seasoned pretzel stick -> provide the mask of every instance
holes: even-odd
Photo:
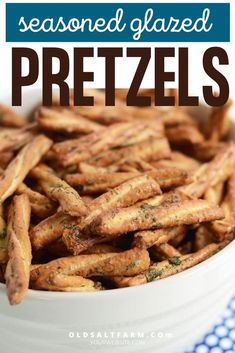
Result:
[[[40,160],[44,153],[49,150],[52,143],[53,142],[43,135],[40,135],[35,138],[21,150],[8,166],[0,177],[0,202],[2,202],[14,193],[17,188],[22,182],[28,173]]]
[[[220,182],[224,182],[232,173],[235,163],[235,143],[230,142],[218,153],[212,161],[205,165],[201,165],[198,172],[197,170],[194,177],[195,181],[185,186],[180,187],[179,190],[186,193],[188,195],[195,197],[201,197],[207,189],[208,187],[212,187]]]
[[[105,192],[121,184],[126,181],[131,179],[140,173],[127,173],[123,172],[111,173],[103,173],[95,172],[97,173],[75,174],[69,174],[65,175],[65,180],[71,185],[77,188],[81,192],[87,194],[91,194]]]
[[[141,173],[138,172],[121,172],[101,173],[95,172],[97,173],[75,174],[69,174],[65,175],[65,180],[71,185],[75,187],[79,188],[79,191],[90,194],[95,193],[108,191],[109,189],[119,185],[125,181],[131,179]],[[186,183],[190,182],[189,176],[186,171],[173,168],[160,168],[157,170],[149,170],[144,173],[150,176],[157,181],[161,188],[165,189],[186,184]]]
[[[120,122],[131,121],[138,119],[142,119],[149,120],[157,117],[160,120],[159,114],[156,108],[152,109],[153,108],[147,108],[137,109],[139,108],[124,105],[121,101],[116,98],[115,107],[107,106],[104,105],[105,101],[104,99],[103,103],[100,102],[92,108],[88,107],[78,106],[72,107],[73,111],[84,116],[93,121],[95,121],[105,125],[108,125]]]
[[[56,208],[54,203],[49,199],[45,196],[36,191],[33,190],[29,188],[26,184],[22,183],[17,187],[15,193],[19,195],[22,194],[26,194],[28,197],[30,202],[31,208],[31,212],[40,218],[47,217],[53,213],[55,213],[54,212]],[[0,176],[3,172],[3,171],[0,167]]]
[[[119,146],[126,141],[131,137],[136,134],[143,129],[143,123],[138,123],[134,125],[129,123],[120,123],[118,124],[114,124],[109,127],[77,139],[67,141],[55,144],[53,148],[58,155],[59,159],[64,166],[66,166],[86,160],[98,154],[108,150],[109,148],[113,148]]]
[[[112,164],[117,163],[121,165],[126,161],[126,157],[130,156],[133,158],[138,158],[142,159],[146,161],[153,160],[158,160],[164,158],[169,158],[171,153],[170,147],[167,139],[163,137],[158,139],[152,138],[135,145],[121,148],[120,149],[107,151],[107,152],[96,156],[90,159],[89,162],[94,165],[104,167]]]
[[[90,211],[89,215],[85,218],[79,228],[82,229],[88,224],[95,218],[102,213],[114,207],[126,207],[131,205],[137,202],[137,201],[144,200],[154,195],[160,195],[161,191],[158,184],[153,179],[146,175],[142,175],[131,179],[125,182],[113,189],[103,194],[97,198],[92,201],[89,206]]]
[[[107,205],[107,209],[99,207],[99,205],[102,201],[102,196],[94,200],[94,201],[91,205],[92,209],[94,207],[94,212],[78,225],[73,225],[64,231],[63,236],[63,240],[70,252],[76,255],[86,250],[92,246],[96,244],[102,243],[116,238],[116,234],[109,234],[108,236],[102,237],[95,234],[90,235],[89,229],[91,222],[97,218],[101,214],[109,209],[110,205]],[[146,207],[146,203],[149,207],[153,206],[157,206],[164,202],[173,203],[181,202],[183,200],[187,200],[188,198],[186,195],[179,192],[171,192],[150,198],[146,201],[141,201],[135,204],[139,207]],[[178,233],[173,231],[172,234],[166,237],[161,235],[158,237],[155,233],[146,245],[140,244],[140,249],[143,245],[143,248],[153,245],[158,239],[163,242],[167,241],[173,237],[177,236]],[[130,181],[130,189],[133,193],[133,196],[141,196],[137,190],[135,191],[133,181]],[[141,192],[143,192],[143,196],[147,196],[144,184],[143,183],[143,188],[140,188]],[[123,198],[123,207],[127,207],[128,204],[126,202]],[[126,189],[127,183],[123,185],[123,191]],[[137,181],[141,182],[140,176],[138,179],[134,180],[135,182]],[[110,194],[106,193],[107,197],[113,197]],[[115,202],[114,204],[111,208],[115,207]],[[138,186],[141,187],[141,184]],[[132,198],[132,202],[134,201]],[[81,233],[81,229],[83,233]]]
[[[132,109],[128,109],[129,107],[121,106],[117,108],[116,106],[114,107],[108,106],[99,105],[92,107],[92,109],[89,107],[81,106],[73,107],[73,111],[86,117],[87,119],[106,125],[123,122],[132,121],[134,117],[132,113]]]
[[[85,134],[93,133],[92,132],[101,130],[104,128],[100,124],[90,121],[80,115],[73,113],[70,111],[65,109],[59,112],[55,110],[43,107],[41,107],[38,112],[38,116],[37,119],[39,126],[47,130],[55,131],[72,133],[73,132]]]
[[[53,214],[56,210],[56,206],[55,203],[50,200],[50,199],[38,192],[33,190],[23,183],[21,183],[18,187],[15,192],[17,194],[21,194],[23,193],[27,195],[29,199],[31,205],[31,209],[32,213],[36,215],[37,217],[42,218],[48,217]]]
[[[159,132],[158,132],[152,128],[147,126],[148,127],[144,127],[143,125],[143,130],[139,132],[135,135],[120,145],[120,148],[129,147],[134,145],[139,144],[149,139],[160,139],[164,137],[164,134]]]
[[[150,263],[149,255],[147,251],[136,248],[119,253],[112,253],[83,255],[68,257],[55,260],[36,269],[37,273],[33,273],[32,276],[34,279],[37,275],[38,277],[34,284],[35,288],[39,288],[48,289],[48,284],[52,289],[52,285],[56,285],[56,281],[59,275],[88,277],[97,276],[134,275],[140,273],[148,268]]]
[[[140,206],[133,206],[126,208],[121,208],[113,209],[99,216],[89,225],[90,233],[102,236],[117,235],[138,230],[164,228],[210,221],[223,218],[225,213],[217,206],[211,205],[207,202],[203,200],[198,200],[186,200],[179,203],[169,204],[171,203],[163,203],[159,206],[153,207],[147,204]]]
[[[215,221],[207,224],[207,227],[210,232],[216,237],[217,241],[221,241],[234,238],[235,226],[235,174],[233,173],[230,177],[228,181],[227,189],[227,193],[221,205],[221,207],[223,210],[225,214],[225,218],[222,220]]]
[[[151,165],[156,168],[163,167],[168,167],[172,168],[172,167],[189,171],[193,171],[199,168],[200,164],[197,160],[191,157],[189,157],[180,152],[174,151],[171,152],[171,157],[170,159],[166,159],[156,162],[152,162]]]
[[[181,225],[176,227],[154,230],[148,230],[136,232],[134,235],[133,244],[134,247],[147,248],[149,248],[154,245],[160,245],[169,241],[179,236],[180,235],[185,234],[187,229],[185,226]]]
[[[63,180],[56,176],[51,168],[50,168],[45,165],[41,164],[36,167],[31,171],[30,175],[38,180],[38,182],[48,197],[55,201],[58,201],[61,207],[61,210],[65,213],[67,213],[73,216],[81,216],[87,214],[87,208],[82,199],[75,189],[70,186]]]
[[[22,127],[26,125],[27,121],[24,117],[17,113],[13,110],[7,106],[0,104],[0,126],[15,127]]]
[[[113,280],[115,284],[119,287],[125,287],[138,285],[143,284],[167,277],[172,275],[183,271],[205,260],[213,255],[223,248],[226,244],[222,243],[218,244],[213,243],[200,250],[194,253],[171,258],[155,264],[151,266],[142,274],[138,275],[134,277],[114,277]]]
[[[58,274],[53,277],[53,278],[42,284],[33,284],[33,288],[40,289],[44,289],[52,291],[74,292],[88,292],[99,291],[103,289],[104,289],[100,283],[89,279],[86,279],[80,276],[71,276],[62,274]]]
[[[69,215],[65,214],[61,212],[57,212],[57,213],[45,219],[32,228],[30,232],[30,237],[32,245],[35,250],[38,250],[47,245],[51,243],[62,236],[63,230],[67,227],[65,226],[71,225],[75,222],[75,218]]]
[[[144,172],[158,182],[161,188],[165,190],[168,189],[178,186],[184,185],[190,183],[191,179],[189,173],[185,170],[177,168],[161,167],[158,168],[150,171],[148,171]]]
[[[160,192],[159,185],[151,178],[145,175],[143,175],[132,179],[124,183],[93,200],[89,205],[90,212],[87,217],[83,220],[77,226],[73,226],[63,232],[63,240],[67,247],[74,255],[78,254],[83,251],[84,251],[92,245],[99,243],[100,240],[96,237],[90,237],[81,234],[81,230],[86,227],[97,217],[102,213],[114,207],[126,207],[135,203],[140,200],[143,200],[152,196]]]
[[[6,152],[19,149],[20,148],[32,140],[33,136],[32,132],[25,129],[12,129],[8,128],[6,129],[1,129],[0,132],[0,142],[1,140],[0,148],[0,152]]]
[[[162,121],[158,119],[156,121],[156,118],[153,122],[152,120],[143,122],[144,123],[142,126],[142,130],[125,141],[119,146],[121,147],[125,147],[138,144],[149,139],[160,139],[164,137],[163,123],[160,124],[158,123]]]
[[[7,293],[10,304],[18,304],[26,296],[29,284],[30,265],[32,256],[31,251],[31,246],[28,232],[30,221],[30,204],[27,196],[23,194],[14,198],[9,212],[7,230],[7,237],[9,261],[8,261],[5,274]]]
[[[49,280],[44,289],[55,291],[74,292],[81,292],[96,291],[101,290],[103,289],[100,283],[99,282],[95,282],[89,279],[86,279],[80,276],[76,276],[66,275],[61,273],[54,276],[52,285]],[[37,279],[38,279],[40,272],[39,268],[45,265],[39,264],[35,264],[37,265],[31,265],[30,280],[30,282],[31,288],[35,288],[34,284]]]

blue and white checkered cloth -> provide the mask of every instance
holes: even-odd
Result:
[[[220,319],[216,322],[214,327],[191,349],[185,353],[235,353],[235,297],[233,297],[229,304],[227,308]]]

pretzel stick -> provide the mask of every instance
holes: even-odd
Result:
[[[139,131],[138,134],[135,135],[124,142],[119,146],[121,147],[119,148],[130,147],[134,145],[142,143],[147,140],[152,139],[160,139],[164,137],[162,132],[158,132],[152,128],[147,126],[148,127],[144,127],[143,125],[143,130]]]
[[[101,208],[103,197],[103,195],[98,198],[91,204],[91,208],[95,207],[94,208],[94,212],[78,225],[74,225],[67,227],[70,229],[64,231],[63,236],[63,240],[70,252],[77,256],[80,253],[85,251],[96,244],[102,243],[116,238],[117,234],[109,234],[108,236],[102,237],[95,234],[89,234],[89,229],[91,222],[97,218],[101,214],[105,211],[109,209],[110,205],[105,208]],[[170,192],[165,194],[156,196],[140,202],[136,203],[136,206],[141,207],[146,207],[146,201],[149,206],[157,206],[165,202],[172,203],[176,203],[189,198],[186,195],[179,192]],[[133,182],[139,181],[140,183],[143,177],[139,177],[138,179],[130,181],[129,189],[133,192],[133,196],[140,198],[140,192],[135,189]],[[166,237],[165,238],[165,234],[160,241],[164,242],[167,241],[173,237],[177,236],[178,232],[173,232],[173,234]],[[154,235],[150,241],[143,247],[147,247],[153,245],[158,239],[158,237]],[[143,183],[143,188],[140,188],[141,191],[146,198],[145,190],[146,190]],[[123,191],[126,189],[127,183],[123,183]],[[128,205],[124,199],[124,202],[122,207],[126,207]],[[106,193],[107,197],[113,197],[111,193]],[[115,202],[112,207],[115,207]],[[141,243],[139,247],[142,247]],[[141,184],[138,186],[141,187]],[[105,205],[105,202],[102,204]]]
[[[95,218],[102,213],[114,207],[127,207],[134,204],[138,201],[147,199],[154,195],[160,195],[161,191],[157,182],[150,177],[146,175],[142,175],[131,179],[125,182],[113,189],[103,194],[92,201],[89,206],[90,210],[89,214],[83,221],[80,227],[81,230]]]
[[[201,197],[208,188],[214,186],[220,182],[224,182],[231,174],[233,170],[235,163],[235,143],[230,142],[217,154],[213,160],[206,165],[202,165],[200,168],[199,173],[196,170],[195,177],[195,181],[192,183],[185,186],[180,187],[179,190],[180,190],[191,196],[197,197]]]
[[[86,279],[80,276],[69,276],[61,274],[57,274],[50,283],[50,281],[47,282],[41,285],[43,290],[44,289],[45,289],[53,291],[74,292],[88,292],[99,291],[103,289],[100,283],[89,279]],[[37,289],[38,284],[34,287]],[[39,289],[41,289],[40,285],[39,284]]]
[[[97,217],[89,226],[90,232],[102,236],[117,235],[138,230],[151,229],[156,229],[196,223],[210,221],[223,218],[225,213],[217,206],[211,205],[207,202],[203,200],[187,200],[180,203],[170,204],[164,203],[159,206],[153,207],[146,204],[146,206],[132,206],[124,209],[120,208],[114,209],[103,214]]]
[[[147,176],[143,175],[132,179],[124,183],[95,199],[89,205],[90,212],[86,218],[82,220],[80,224],[71,227],[63,232],[63,240],[69,250],[74,254],[78,254],[83,251],[84,251],[92,245],[99,243],[99,239],[90,237],[84,236],[80,232],[85,228],[97,217],[104,212],[114,207],[126,207],[133,204],[139,200],[143,200],[155,194],[158,194],[160,190],[158,184],[154,180]]]
[[[47,289],[49,283],[50,289],[55,285],[56,286],[58,275],[75,276],[82,276],[86,277],[99,276],[127,275],[135,275],[147,269],[150,263],[148,252],[145,250],[141,250],[136,248],[119,253],[113,253],[82,255],[62,258],[53,261],[36,269],[37,273],[32,274],[33,278],[38,277],[34,284],[35,288],[40,288]]]
[[[153,160],[158,160],[164,158],[169,158],[171,153],[169,144],[166,138],[163,137],[158,139],[153,138],[147,139],[147,140],[132,146],[125,147],[115,150],[111,150],[104,153],[96,156],[90,159],[89,162],[94,165],[104,167],[112,164],[117,163],[121,165],[125,162],[126,156],[130,156],[133,158],[138,158],[142,159],[146,161]]]
[[[44,286],[44,289],[55,291],[74,292],[85,292],[102,290],[103,289],[100,283],[99,282],[95,282],[89,279],[86,279],[80,276],[71,276],[60,273],[56,275],[55,275],[53,279],[53,283],[51,284],[49,280]],[[40,267],[45,265],[39,264],[35,264],[37,265],[31,265],[30,280],[31,289],[35,287],[35,282],[38,278],[40,273]]]
[[[151,164],[139,158],[137,159],[132,159],[124,161],[119,167],[122,170],[129,170],[126,168],[131,166],[135,167],[135,173],[139,172],[137,171],[143,172],[150,176],[157,181],[162,189],[167,189],[186,184],[188,184],[191,180],[189,172],[181,168],[172,167],[166,166],[162,166],[160,162],[152,162]]]
[[[138,123],[134,125],[129,123],[120,123],[118,124],[114,124],[109,127],[81,138],[67,141],[55,144],[53,147],[56,153],[58,153],[58,157],[63,165],[66,166],[86,160],[102,152],[106,151],[110,148],[113,148],[119,146],[126,141],[131,137],[136,134],[143,129],[144,123]]]
[[[65,180],[71,185],[78,188],[81,192],[90,194],[108,191],[111,188],[113,188],[128,180],[134,178],[132,177],[138,176],[139,172],[121,172],[99,173],[98,171],[95,173],[77,174],[69,174],[65,175]],[[145,173],[157,181],[160,186],[164,189],[172,188],[173,187],[183,185],[190,181],[188,174],[186,171],[173,168],[159,168],[159,169],[147,171]]]
[[[146,108],[138,109],[139,108],[124,105],[116,95],[115,100],[115,107],[109,106],[105,106],[105,97],[102,101],[99,99],[95,106],[91,108],[84,106],[71,106],[72,110],[79,114],[80,114],[93,121],[95,121],[105,125],[113,124],[119,122],[132,121],[138,119],[146,119],[144,120],[151,119],[157,117],[160,119],[158,111],[154,108],[155,109],[150,108]],[[94,95],[94,93],[91,94]]]
[[[77,191],[70,186],[63,180],[57,177],[50,168],[45,165],[41,164],[35,168],[31,171],[30,175],[36,178],[44,191],[47,195],[51,199],[59,202],[62,211],[69,214],[73,216],[79,216],[87,214],[87,208]]]
[[[148,230],[136,232],[134,236],[133,245],[142,248],[149,248],[154,245],[160,245],[169,241],[173,239],[182,234],[185,234],[187,230],[185,226],[178,226],[176,227],[163,229],[153,230]]]
[[[171,188],[182,185],[187,184],[191,181],[190,177],[188,172],[182,169],[165,167],[160,167],[158,168],[150,171],[146,171],[146,175],[147,174],[158,182],[161,188],[165,190]]]
[[[221,205],[221,207],[223,210],[225,214],[225,218],[222,220],[215,221],[207,224],[207,227],[210,232],[216,237],[217,241],[222,241],[228,239],[233,239],[234,237],[235,225],[235,177],[234,172],[230,177],[228,181],[227,189],[227,193]]]
[[[30,232],[30,237],[32,245],[35,250],[38,250],[47,245],[51,243],[62,236],[63,231],[66,227],[67,226],[73,224],[75,220],[75,218],[69,215],[67,215],[61,212],[57,212],[57,213],[45,219],[32,228]]]
[[[32,140],[33,136],[32,132],[25,129],[12,129],[8,128],[6,129],[1,129],[0,132],[0,142],[1,140],[0,148],[0,152],[6,152],[19,149],[20,148]]]
[[[191,157],[187,156],[180,152],[174,151],[172,151],[170,159],[165,159],[157,162],[153,162],[151,163],[153,167],[157,168],[162,167],[168,167],[172,168],[172,167],[189,171],[197,170],[195,169],[199,168],[200,164],[197,160]]]
[[[2,202],[12,195],[20,184],[21,184],[28,173],[40,160],[44,153],[49,150],[52,143],[48,138],[42,135],[36,137],[20,151],[4,171],[4,172],[0,177],[0,202]]]
[[[29,238],[28,230],[30,222],[30,204],[27,196],[23,194],[14,198],[9,212],[7,230],[7,237],[9,261],[8,261],[5,274],[7,293],[10,304],[18,304],[26,296],[29,284],[30,265],[32,256],[31,251],[31,246]]]
[[[116,123],[131,121],[133,120],[132,109],[128,109],[129,107],[122,106],[117,108],[117,106],[113,107],[109,106],[98,105],[91,108],[89,107],[81,106],[77,106],[72,108],[75,112],[84,116],[88,119],[105,125],[108,125]]]
[[[113,280],[116,285],[120,287],[134,286],[161,279],[183,271],[205,260],[213,255],[224,247],[225,245],[224,243],[218,244],[213,243],[200,250],[194,253],[171,258],[155,264],[151,265],[148,270],[141,274],[134,277],[114,277]]]
[[[29,188],[26,184],[22,183],[16,188],[15,194],[26,194],[28,197],[30,202],[31,208],[31,212],[40,218],[47,217],[52,214],[55,210],[55,205],[45,196]],[[2,175],[3,171],[0,166],[0,175]]]
[[[56,208],[56,206],[50,199],[38,192],[33,190],[23,183],[21,183],[18,187],[15,192],[17,194],[23,194],[21,193],[27,194],[28,197],[31,205],[31,209],[32,213],[41,218],[43,218],[47,217],[51,215],[55,212]]]
[[[38,112],[37,121],[41,127],[47,130],[56,131],[60,131],[70,133],[74,132],[78,133],[87,134],[104,129],[100,124],[90,121],[80,115],[72,113],[71,111],[65,109],[59,112],[49,108],[41,107]]]
[[[122,172],[112,173],[103,173],[95,172],[97,173],[75,174],[69,174],[65,175],[65,180],[71,185],[78,188],[82,193],[89,194],[105,192],[121,184],[126,181],[131,179],[140,173],[126,173]]]

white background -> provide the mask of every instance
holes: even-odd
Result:
[[[219,70],[227,77],[230,87],[230,94],[235,101],[235,81],[234,77],[235,69],[235,7],[234,1],[230,1],[231,11],[231,42],[229,43],[141,43],[136,42],[134,43],[74,43],[5,43],[5,8],[6,0],[0,1],[0,98],[11,93],[11,47],[30,47],[37,51],[39,56],[39,60],[41,60],[42,47],[60,47],[68,51],[70,55],[71,71],[67,82],[72,88],[73,76],[73,47],[80,46],[104,47],[107,46],[121,46],[124,48],[128,46],[150,46],[154,47],[173,46],[176,48],[176,57],[167,59],[166,69],[172,71],[176,71],[176,82],[167,85],[167,87],[177,87],[177,47],[182,46],[189,48],[189,81],[190,93],[201,97],[202,93],[202,85],[213,83],[204,72],[202,65],[202,59],[204,51],[211,46],[221,46],[227,51],[229,58],[230,66],[220,66]],[[131,58],[120,58],[116,60],[116,87],[129,87],[139,59]],[[86,85],[88,86],[104,88],[104,58],[85,58],[85,70],[94,72],[94,82]],[[150,64],[145,76],[142,87],[153,87],[154,83],[153,79],[154,67],[152,58],[152,64]],[[65,2],[65,0],[46,0],[32,1],[34,0],[14,1],[12,0],[8,2],[26,2]],[[40,75],[37,82],[34,87],[42,87],[41,71],[42,63],[40,66]],[[204,2],[228,2],[230,0],[225,1],[208,0]],[[192,0],[189,2],[203,2],[202,0]],[[142,2],[135,0],[133,1],[121,1],[124,2]],[[70,0],[70,2],[79,2],[79,0]],[[175,0],[170,0],[167,2],[179,2]],[[57,69],[56,61],[55,63],[55,73]],[[27,74],[27,64],[24,69]],[[92,0],[92,2],[101,2],[96,0]],[[148,3],[157,2],[149,0]],[[235,115],[235,110],[233,107],[233,115]],[[180,2],[188,2],[185,0],[181,0]],[[217,89],[216,83],[213,88]]]

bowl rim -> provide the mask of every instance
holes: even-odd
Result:
[[[113,298],[113,296],[119,297],[126,294],[126,292],[130,293],[139,290],[155,290],[161,286],[164,282],[165,285],[174,286],[174,282],[180,279],[185,280],[189,277],[197,273],[201,273],[204,274],[209,271],[211,267],[216,266],[219,261],[226,257],[228,252],[235,250],[235,239],[218,252],[207,259],[196,265],[190,268],[163,279],[157,280],[147,283],[131,287],[117,288],[100,291],[88,292],[70,292],[50,291],[29,289],[26,296],[25,300],[30,299],[45,299],[50,300],[57,299],[55,300],[73,299],[77,299],[100,298]],[[5,292],[6,285],[0,282],[0,293],[4,291]]]

